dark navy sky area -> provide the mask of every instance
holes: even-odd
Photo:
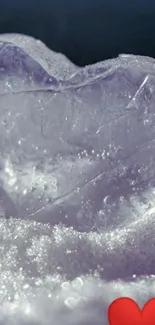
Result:
[[[144,55],[155,57],[155,0],[0,0],[0,33],[23,33],[40,39],[49,47],[55,51],[62,52],[70,58],[75,63],[79,65],[84,65],[89,64],[109,58],[115,57],[120,53],[128,53]]]

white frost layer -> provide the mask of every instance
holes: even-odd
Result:
[[[144,216],[144,220],[140,221],[117,233],[107,233],[96,234],[98,233],[81,234],[72,230],[60,226],[52,228],[52,227],[31,221],[21,221],[13,219],[9,220],[0,219],[0,236],[1,240],[0,251],[0,324],[21,324],[39,324],[43,325],[80,324],[107,324],[107,309],[109,304],[116,298],[122,296],[127,296],[135,299],[143,305],[147,299],[155,295],[155,281],[154,276],[147,277],[139,279],[134,276],[131,282],[125,282],[118,280],[109,282],[102,280],[95,271],[96,267],[93,263],[99,260],[100,268],[104,267],[104,257],[115,252],[115,244],[113,247],[112,242],[117,240],[120,245],[130,234],[131,242],[136,232],[139,237],[144,237],[145,231],[145,226],[152,217],[148,216]],[[75,271],[81,269],[83,276],[74,278]],[[147,264],[147,259],[145,255],[153,243],[153,240],[143,253]],[[94,275],[88,275],[89,267],[94,270]],[[141,254],[135,247],[135,255]],[[131,252],[132,247],[129,247],[129,256]]]

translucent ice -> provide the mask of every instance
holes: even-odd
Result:
[[[100,63],[80,69],[69,62],[64,56],[49,51],[41,42],[24,36],[14,35],[1,35],[0,40],[0,217],[0,303],[0,322],[9,324],[71,324],[84,325],[107,324],[107,306],[113,299],[122,295],[133,297],[142,304],[155,294],[155,284],[154,279],[155,267],[154,240],[155,213],[155,61],[149,58],[121,55],[116,59]]]

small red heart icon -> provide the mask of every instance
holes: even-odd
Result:
[[[108,315],[109,325],[155,325],[155,298],[150,299],[144,306],[142,310],[139,307],[137,303],[133,300],[129,298],[122,297],[115,300],[112,303],[109,307],[108,311]]]

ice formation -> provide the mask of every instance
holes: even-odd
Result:
[[[48,49],[39,41],[20,35],[0,35],[0,226],[0,323],[10,325],[15,324],[60,325],[107,325],[107,307],[116,297],[127,296],[135,299],[142,305],[149,298],[155,295],[155,256],[154,252],[155,242],[154,230],[155,222],[155,61],[150,58],[127,55],[121,55],[115,59],[82,68],[76,67],[62,55],[54,53]]]

